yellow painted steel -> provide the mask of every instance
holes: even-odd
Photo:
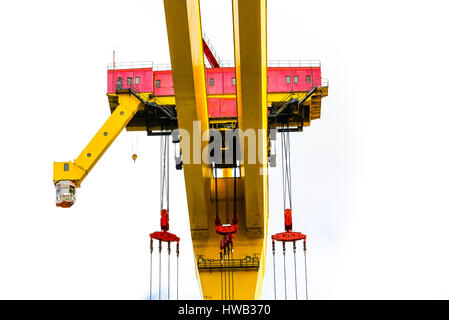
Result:
[[[164,0],[170,52],[179,128],[189,131],[192,140],[189,149],[180,142],[184,160],[185,154],[194,155],[198,152],[194,145],[205,147],[208,141],[208,133],[209,126],[202,46],[200,14],[198,0]],[[265,224],[264,219],[268,217],[266,211],[267,193],[262,194],[262,212],[255,214],[253,209],[245,205],[244,196],[245,192],[242,186],[242,178],[237,178],[237,214],[239,218],[239,230],[235,237],[233,259],[240,259],[257,257],[261,262],[260,270],[234,269],[232,275],[234,285],[231,291],[231,273],[208,270],[197,269],[204,299],[222,299],[226,298],[243,299],[259,298],[264,267],[264,244]],[[222,237],[216,234],[214,222],[215,214],[214,186],[210,167],[204,164],[184,163],[184,171],[192,237],[195,259],[219,259],[219,242]],[[229,178],[230,172],[225,170],[224,177],[217,180],[219,195],[219,211],[223,223],[230,223],[233,210],[231,195],[233,195],[233,178]],[[265,11],[263,8],[257,16],[263,28],[258,28],[259,32],[252,36],[266,38],[265,23]],[[263,104],[266,114],[266,82],[259,89],[265,92],[265,99],[261,93],[256,99],[258,104]],[[200,131],[206,133],[204,140],[200,142],[193,121],[201,121]],[[247,6],[243,4],[245,14],[254,13],[256,2],[250,0]],[[266,127],[266,115],[264,125],[261,118],[254,124],[256,129]],[[264,70],[260,73],[266,80],[266,47],[261,54],[265,57]],[[251,214],[247,223],[247,213],[248,209]],[[266,132],[263,146],[266,150]],[[265,181],[261,190],[266,189],[267,185]],[[266,4],[259,2],[259,9]],[[259,201],[259,197],[252,196],[254,200]],[[257,202],[254,207],[261,207]],[[255,23],[252,18],[250,23]],[[255,46],[255,50],[261,49]]]
[[[328,87],[318,87],[317,89],[303,104],[311,107],[311,115],[302,125],[306,127],[311,125],[311,120],[318,119],[321,111],[321,99],[328,95]],[[274,104],[279,105],[288,100],[295,98],[301,101],[307,94],[307,92],[281,92],[277,93],[268,93],[267,98],[267,107],[268,107]],[[175,96],[158,96],[147,99],[149,102],[153,102],[160,105],[164,105],[175,108],[176,102]],[[129,131],[146,131],[147,127],[143,117],[136,117],[125,127]],[[208,119],[211,127],[217,123],[230,122],[234,123],[238,122],[236,117],[219,118],[213,117]],[[213,95],[207,95],[207,98],[228,98],[236,99],[236,94],[215,94]],[[114,111],[117,103],[113,99],[109,99],[111,111]],[[161,130],[161,128],[157,126],[153,126],[150,130]],[[300,123],[291,123],[292,126],[296,125],[300,125]],[[109,97],[116,95],[108,95]]]
[[[188,132],[192,141],[188,141],[181,133],[181,148],[183,159],[187,201],[190,215],[190,226],[193,239],[202,238],[207,238],[209,234],[208,227],[208,196],[210,185],[210,168],[204,164],[201,158],[201,152],[208,142],[208,134],[209,126],[207,108],[206,89],[202,43],[202,36],[199,4],[198,0],[165,0],[164,4],[173,78],[173,83],[176,94],[176,104],[178,120],[178,128]],[[206,136],[204,141],[200,138],[204,132]]]
[[[62,180],[68,180],[73,181],[78,188],[83,180],[123,129],[134,116],[139,109],[140,101],[132,95],[127,94],[118,95],[118,104],[115,110],[81,153],[74,161],[62,162],[54,162],[53,171],[53,180],[55,183]]]
[[[221,219],[224,224],[231,223],[234,201],[239,222],[239,230],[234,239],[233,259],[257,259],[260,263],[258,270],[234,267],[221,272],[197,267],[197,273],[203,299],[260,299],[265,266],[268,218],[267,135],[267,107],[274,103],[279,104],[291,98],[301,99],[307,94],[303,92],[267,94],[266,10],[266,0],[233,0],[233,17],[236,72],[236,95],[207,95],[205,78],[199,0],[164,0],[165,12],[174,86],[176,96],[147,98],[159,104],[176,107],[181,139],[181,148],[195,262],[201,259],[219,259],[219,243],[222,237],[215,232],[215,206],[217,202]],[[75,161],[55,162],[53,178],[55,183],[62,180],[72,180],[78,187],[125,126],[130,130],[147,130],[144,122],[136,116],[137,111],[144,109],[143,104],[133,94],[123,93],[108,94],[112,114]],[[241,135],[240,139],[244,160],[240,177],[234,178],[232,169],[223,169],[221,178],[214,179],[210,167],[202,159],[202,152],[209,143],[209,126],[221,121],[234,121],[242,131],[254,130],[258,134],[257,163],[249,163],[250,152]],[[236,98],[238,115],[235,119],[208,119],[207,97],[214,98]],[[310,108],[310,116],[304,125],[309,125],[311,120],[320,118],[321,98],[327,95],[327,88],[319,88],[304,104]],[[183,132],[189,133],[189,139]]]
[[[268,218],[268,192],[267,159],[267,61],[266,24],[266,0],[233,0],[234,49],[235,53],[237,106],[238,114],[238,126],[242,131],[253,130],[258,133],[257,150],[258,155],[256,163],[250,163],[250,149],[241,136],[240,142],[243,151],[244,159],[242,175],[244,186],[245,220],[247,241],[251,242],[254,250],[260,257],[260,267],[257,274],[256,283],[249,284],[255,289],[252,297],[256,299],[260,298],[265,268],[265,259]]]

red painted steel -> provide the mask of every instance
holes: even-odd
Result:
[[[173,96],[174,92],[172,74],[171,70],[155,71],[151,68],[129,69],[108,70],[108,77],[107,92],[111,94],[115,92],[117,81],[120,77],[122,80],[122,88],[132,88],[139,92],[150,92],[157,96]],[[268,93],[296,92],[308,92],[315,86],[321,86],[321,67],[271,67],[267,69],[268,81]],[[210,68],[205,70],[207,95],[235,94],[235,68]],[[236,117],[236,102],[234,98],[208,98],[208,108],[209,116],[214,118],[219,117]],[[139,84],[136,83],[136,78],[139,78]]]
[[[168,212],[166,209],[162,209],[160,213],[161,213],[161,217],[160,221],[161,227],[161,231],[154,232],[150,234],[150,238],[153,239],[159,240],[165,242],[179,242],[180,238],[176,236],[176,235],[169,232],[168,233],[169,227],[169,217]]]
[[[220,66],[214,55],[209,47],[207,43],[203,37],[202,43],[203,41],[203,51],[212,68],[219,68]]]
[[[293,232],[292,229],[292,213],[291,209],[285,209],[284,212],[284,224],[285,232],[279,233],[276,234],[271,236],[273,243],[275,242],[273,241],[289,242],[293,242],[303,240],[304,242],[304,247],[305,249],[306,235],[303,234],[299,232]]]
[[[119,77],[123,80],[123,88],[133,88],[140,92],[153,92],[153,77],[154,73],[152,68],[142,68],[138,69],[130,69],[112,70],[108,70],[107,77],[107,93],[110,94],[115,93],[117,81]],[[131,85],[128,84],[128,78],[131,78]],[[136,78],[139,78],[139,84],[136,83]]]

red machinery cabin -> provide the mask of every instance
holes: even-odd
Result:
[[[169,69],[169,65],[158,66],[148,62],[144,63],[121,64],[108,67],[108,77],[107,93],[113,94],[117,88],[128,89],[132,89],[141,93],[151,93],[155,96],[174,96],[174,90],[171,70],[156,70],[162,68]],[[287,62],[274,62],[270,63],[267,71],[268,81],[268,93],[308,92],[313,88],[317,86],[321,86],[321,69],[319,61],[305,61]],[[230,95],[235,94],[235,69],[232,67],[225,67],[221,68],[206,68],[206,88],[208,96],[208,108],[209,116],[213,118],[220,117],[236,117],[236,103],[235,99],[231,97],[227,98],[213,95]],[[289,66],[282,66],[286,64]]]

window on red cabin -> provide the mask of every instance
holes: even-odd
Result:
[[[298,77],[299,76],[294,76],[294,83],[297,84],[299,80]]]
[[[156,80],[155,85],[156,83],[156,88],[160,88],[161,86],[161,81],[160,80]]]
[[[306,81],[307,83],[311,83],[311,76],[309,75],[306,76]]]
[[[134,81],[134,82],[136,85],[140,84],[140,77],[136,77]]]
[[[236,85],[236,81],[235,78],[236,77],[232,78],[232,85]]]
[[[127,83],[130,87],[132,84],[132,77],[128,77],[127,79]]]
[[[291,77],[290,76],[286,76],[286,83],[289,84],[291,83]]]
[[[210,78],[209,80],[209,84],[210,86],[214,86],[214,78]]]

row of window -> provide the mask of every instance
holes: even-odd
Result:
[[[134,80],[134,84],[136,85],[140,84],[140,77],[135,77]],[[156,80],[155,83],[156,88],[160,88],[161,86],[161,80]],[[291,84],[291,76],[286,76],[285,79],[287,84]],[[299,81],[299,77],[297,76],[293,76],[293,81],[296,85]],[[214,78],[209,78],[209,86],[214,86]],[[129,86],[132,85],[132,77],[128,77],[127,79],[127,83]],[[306,79],[306,83],[311,83],[311,76],[307,74]],[[236,86],[236,81],[234,76],[232,79],[232,85]],[[269,80],[269,76],[267,79],[267,84]],[[120,76],[118,81],[122,81],[121,80]]]
[[[311,83],[311,77],[310,75],[306,75],[306,83]],[[291,77],[289,76],[284,77],[286,78],[286,83],[289,84],[291,83]],[[293,80],[295,84],[299,82],[299,80],[298,76],[294,76],[293,79]]]
[[[139,83],[140,85],[140,77],[135,77],[134,80],[134,84],[138,85]],[[127,80],[127,85],[131,86],[132,84],[132,77],[128,77]],[[122,79],[123,78],[119,77],[118,76],[117,83],[122,83]]]
[[[214,86],[214,78],[209,78],[209,86]],[[285,79],[286,79],[286,83],[289,84],[291,83],[291,76],[286,76]],[[293,79],[293,80],[296,85],[299,81],[299,77],[298,76],[294,76]],[[312,76],[308,75],[306,77],[306,83],[311,83],[311,77]],[[234,85],[235,87],[236,83],[235,78],[232,78],[232,85]],[[269,81],[269,76],[267,79],[267,84]]]

